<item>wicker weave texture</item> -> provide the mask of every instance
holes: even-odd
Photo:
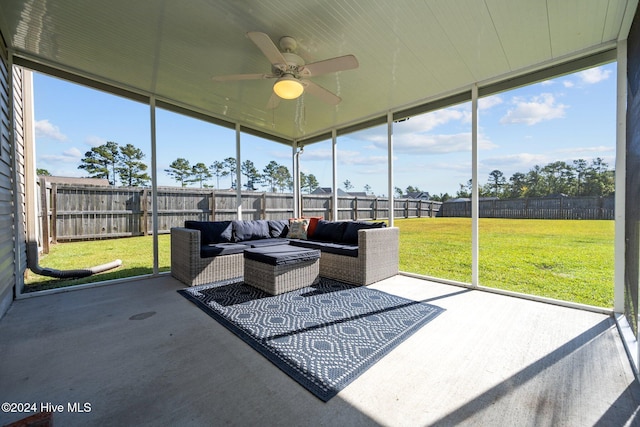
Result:
[[[245,259],[244,274],[244,282],[249,285],[259,289],[272,295],[276,295],[309,286],[318,282],[319,278],[319,263],[318,259],[311,261],[304,261],[294,264],[276,266],[249,259]]]
[[[171,273],[173,277],[190,286],[194,286],[234,278],[242,277],[244,266],[244,258],[242,253],[208,258],[200,258],[200,234],[198,230],[176,227],[171,229]]]
[[[395,227],[359,230],[358,235],[359,248],[357,257],[350,257],[323,252],[320,261],[320,276],[339,280],[356,285],[368,285],[398,274],[399,250],[399,229]]]

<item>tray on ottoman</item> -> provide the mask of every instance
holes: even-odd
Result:
[[[285,245],[246,249],[244,253],[244,283],[257,288],[272,295],[276,295],[316,284],[319,277],[319,265],[320,251]]]

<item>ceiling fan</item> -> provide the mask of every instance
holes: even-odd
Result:
[[[260,32],[248,32],[247,36],[262,52],[271,64],[271,74],[240,74],[217,76],[213,77],[214,81],[224,82],[230,81],[266,79],[277,79],[273,86],[273,92],[266,108],[276,108],[281,99],[294,99],[306,92],[331,105],[336,105],[341,102],[341,98],[333,93],[310,80],[307,78],[329,73],[353,69],[359,66],[357,59],[354,55],[347,55],[306,64],[302,58],[295,53],[297,46],[296,40],[292,37],[287,36],[281,37],[279,41],[280,49],[276,46],[267,34]]]

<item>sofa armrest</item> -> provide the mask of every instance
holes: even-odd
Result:
[[[171,230],[171,274],[178,279],[186,283],[190,283],[195,272],[195,268],[200,257],[200,231],[181,227],[173,227]]]
[[[388,228],[365,229],[358,231],[359,258],[362,258],[367,278],[366,283],[372,283],[398,274],[399,266],[399,229],[396,227],[386,227]]]

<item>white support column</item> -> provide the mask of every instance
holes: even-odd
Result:
[[[389,227],[394,227],[394,218],[395,214],[394,203],[394,196],[393,192],[394,190],[393,167],[393,115],[390,111],[387,114],[387,127],[388,149],[388,189],[389,211],[388,215],[389,221]]]
[[[151,151],[152,205],[152,219],[153,241],[153,274],[159,274],[159,253],[158,230],[157,193],[157,166],[156,135],[156,101],[155,97],[150,97],[150,121],[151,143]]]
[[[241,138],[240,125],[236,123],[235,127],[236,135],[236,199],[237,219],[242,221],[242,203],[241,168]]]
[[[617,47],[617,96],[616,119],[616,149],[615,172],[615,230],[614,247],[615,251],[614,262],[614,311],[618,313],[624,313],[625,275],[625,224],[626,170],[626,109],[627,93],[626,89],[627,81],[627,40],[620,40]]]
[[[472,196],[471,200],[472,208],[472,286],[479,286],[479,251],[478,220],[479,212],[478,157],[478,88],[476,83],[472,87]]]
[[[332,129],[332,191],[332,217],[331,219],[335,221],[338,220],[338,187],[337,180],[338,182],[337,169],[337,133],[335,129]]]
[[[299,203],[300,197],[300,184],[299,161],[299,155],[298,150],[297,141],[292,141],[292,158],[293,180],[293,217],[298,218],[301,216]]]

